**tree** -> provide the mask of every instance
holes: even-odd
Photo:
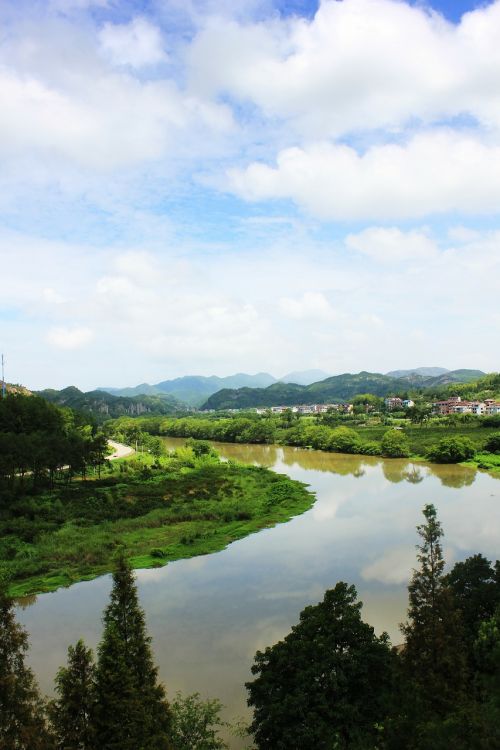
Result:
[[[407,437],[403,432],[399,430],[391,429],[384,433],[381,443],[382,451],[382,455],[389,457],[407,457],[410,453],[410,449]]]
[[[170,747],[169,737],[171,716],[163,685],[158,682],[158,669],[154,666],[150,646],[150,639],[147,635],[144,614],[138,603],[137,592],[132,572],[122,552],[117,561],[109,604],[104,613],[104,631],[98,652],[98,663],[96,677],[96,744],[99,750],[165,750]]]
[[[423,716],[428,715],[443,716],[459,704],[465,690],[466,669],[461,622],[450,590],[446,585],[443,572],[445,563],[442,554],[441,540],[443,533],[434,505],[430,504],[424,507],[425,523],[416,527],[422,542],[417,547],[417,557],[420,567],[414,570],[408,589],[409,597],[408,622],[401,626],[405,639],[403,661],[416,691],[417,701]]]
[[[500,432],[497,432],[490,435],[487,440],[484,447],[488,451],[492,453],[500,453]]]
[[[75,647],[70,646],[68,650],[68,666],[60,668],[56,677],[55,691],[59,697],[50,704],[50,715],[57,739],[57,747],[61,750],[94,750],[95,680],[95,670],[92,651],[86,648],[82,640],[79,640]]]
[[[222,706],[219,700],[215,699],[202,700],[197,692],[184,697],[178,692],[171,705],[172,717],[172,740],[175,750],[225,750],[229,746],[219,737],[219,729],[228,726],[226,722],[221,719],[220,714]]]
[[[6,596],[4,585],[0,583],[0,749],[5,750],[47,750],[54,747],[46,722],[45,705],[41,698],[32,671],[25,665],[25,654],[28,648],[27,634],[15,620],[12,600]]]
[[[473,645],[478,636],[481,623],[493,617],[496,608],[500,603],[500,583],[495,576],[495,570],[489,561],[481,554],[476,554],[461,562],[457,562],[445,578],[445,583],[451,588],[457,605],[460,610],[464,627],[464,633],[467,643],[469,653],[472,653]]]
[[[300,622],[284,640],[256,654],[252,672],[257,678],[246,684],[249,694],[248,704],[255,708],[251,730],[259,750],[326,750],[332,748],[372,748],[377,733],[376,724],[385,715],[392,664],[392,658],[386,634],[378,638],[371,627],[360,619],[361,603],[357,602],[355,588],[339,581],[334,589],[326,591],[323,602],[305,608],[300,616]]]
[[[450,437],[441,439],[438,443],[432,446],[427,455],[428,459],[437,463],[457,463],[468,460],[474,456],[476,451],[475,447],[471,440],[465,437]]]

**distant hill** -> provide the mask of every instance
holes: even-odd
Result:
[[[94,416],[97,421],[123,416],[160,415],[172,414],[179,411],[183,411],[185,407],[176,399],[168,395],[158,396],[120,397],[98,390],[85,393],[73,386],[71,386],[59,391],[51,389],[40,391],[36,394],[59,406],[65,406]]]
[[[237,409],[283,405],[322,403],[348,401],[358,394],[368,393],[382,397],[395,394],[404,394],[410,390],[440,387],[446,383],[465,383],[476,379],[485,373],[474,370],[458,370],[445,373],[436,377],[427,377],[412,372],[403,378],[396,378],[381,374],[364,371],[356,374],[347,373],[330,377],[324,380],[305,386],[281,383],[276,383],[266,388],[254,389],[246,388],[221,390],[207,399],[202,409]]]
[[[435,377],[450,372],[447,368],[435,367],[421,367],[417,368],[404,370],[398,370],[387,372],[386,375],[390,377],[399,378],[404,377],[415,374],[420,375],[427,377]]]
[[[324,371],[317,369],[310,369],[312,370],[296,371],[289,373],[283,377],[279,378],[279,382],[288,383],[294,383],[302,385],[308,385],[325,379],[331,376],[330,374]]]
[[[258,373],[254,376],[242,372],[226,377],[210,376],[185,376],[151,385],[145,383],[131,388],[102,388],[101,390],[117,396],[138,396],[142,394],[155,395],[168,394],[190,406],[201,406],[209,396],[222,389],[235,389],[244,387],[257,388],[264,388],[276,382],[276,378],[268,373]]]

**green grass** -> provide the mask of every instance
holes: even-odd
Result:
[[[178,459],[166,460],[161,468],[151,469],[152,459],[145,457],[127,462],[117,474],[93,481],[76,483],[73,487],[60,487],[42,496],[22,499],[21,511],[19,501],[11,503],[11,514],[2,513],[1,526],[0,564],[11,581],[9,593],[16,597],[53,590],[81,580],[87,580],[112,570],[114,555],[118,546],[123,545],[134,568],[160,567],[170,561],[219,551],[232,542],[258,530],[285,521],[309,508],[315,499],[304,485],[264,468],[219,462],[213,458],[191,461],[191,465],[179,465]]]

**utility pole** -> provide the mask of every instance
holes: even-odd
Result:
[[[6,394],[6,387],[4,371],[4,366],[5,362],[4,355],[2,352],[1,358],[2,378],[2,398],[5,398]]]

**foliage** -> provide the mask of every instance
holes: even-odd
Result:
[[[46,722],[45,708],[32,672],[25,664],[25,655],[28,648],[27,634],[15,620],[13,608],[13,601],[6,596],[5,587],[1,583],[0,588],[0,748],[7,750],[48,750],[54,747]]]
[[[417,548],[419,568],[414,570],[408,589],[409,597],[408,622],[401,628],[405,638],[405,646],[403,656],[404,665],[414,687],[421,713],[442,716],[454,708],[462,698],[465,686],[465,664],[460,617],[456,610],[452,594],[446,584],[441,542],[442,530],[434,505],[425,505],[423,512],[426,522],[416,528],[422,541]]]
[[[169,707],[166,701],[164,688],[158,681],[158,669],[154,666],[150,645],[150,639],[147,635],[144,614],[138,603],[137,592],[132,573],[124,557],[121,553],[117,560],[110,600],[103,617],[104,631],[98,652],[98,662],[96,674],[96,743],[100,750],[138,750],[168,750],[171,716]]]
[[[222,705],[218,699],[208,699],[202,700],[199,694],[195,693],[184,697],[178,691],[171,705],[172,720],[171,737],[175,750],[223,750],[229,747],[219,734],[220,729],[229,726],[220,716]]]
[[[323,602],[302,610],[299,623],[283,641],[256,654],[252,672],[257,677],[246,685],[249,692],[249,704],[254,707],[254,717],[251,729],[259,750],[317,750],[337,748],[370,748],[377,735],[376,723],[385,712],[392,662],[387,636],[376,637],[372,628],[360,619],[361,603],[357,602],[355,588],[341,582],[326,593]]]
[[[472,442],[467,437],[448,437],[441,440],[428,451],[427,458],[435,463],[458,463],[472,458],[475,454],[476,450]]]
[[[482,554],[476,554],[463,561],[457,562],[445,578],[445,584],[449,586],[453,594],[456,604],[460,611],[463,624],[468,653],[472,655],[474,643],[477,639],[480,627],[483,622],[493,617],[496,608],[500,603],[500,564],[497,560],[495,568]]]
[[[484,448],[488,451],[494,453],[500,453],[500,431],[489,436],[485,444]]]
[[[389,457],[406,457],[410,455],[410,449],[407,437],[402,431],[396,430],[389,430],[384,435],[381,443],[382,455]]]
[[[86,648],[82,640],[78,640],[77,645],[68,647],[68,665],[59,669],[55,682],[55,690],[58,697],[50,703],[50,716],[57,740],[57,748],[61,750],[94,750],[95,746],[94,726],[95,712],[95,670],[92,651]]]

